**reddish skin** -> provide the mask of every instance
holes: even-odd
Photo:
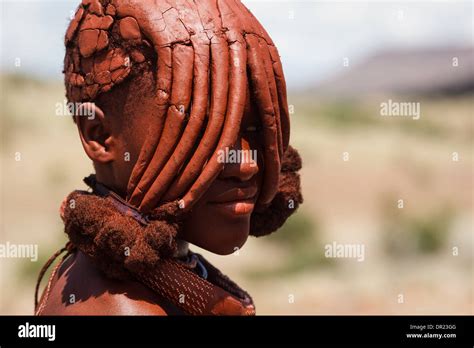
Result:
[[[180,238],[214,253],[225,255],[233,252],[244,245],[249,235],[250,219],[262,182],[262,162],[260,154],[258,164],[248,163],[227,164],[208,190],[196,204],[185,221]],[[131,89],[124,106],[124,110],[133,113],[128,115],[109,115],[100,108],[100,97],[97,105],[90,104],[95,110],[95,117],[92,121],[85,117],[76,117],[76,121],[83,146],[86,153],[93,162],[98,180],[108,186],[121,195],[125,196],[129,177],[144,141],[148,125],[152,120],[152,112],[144,112],[153,108],[153,95],[144,96],[140,88],[141,98],[135,99],[133,94],[135,89]],[[241,130],[234,148],[238,150],[257,150],[257,154],[263,153],[262,137],[258,129],[260,125],[260,118],[251,101],[247,100],[244,116],[242,121]],[[130,152],[130,161],[123,161],[125,152]],[[127,128],[134,131],[124,131],[123,122],[127,122]],[[248,131],[247,127],[256,127],[258,131]],[[225,207],[231,201],[236,204]]]
[[[220,76],[214,89],[195,87],[204,99],[214,96],[222,114],[226,109],[227,89],[222,88],[227,82],[226,59],[217,64],[229,47],[229,43],[237,39],[244,33],[253,33],[262,38],[271,46],[273,42],[241,3],[229,0],[184,2],[180,1],[155,2],[156,11],[151,12],[149,2],[137,0],[117,0],[103,9],[99,0],[83,0],[84,6],[79,9],[66,35],[67,52],[65,64],[67,95],[70,101],[94,100],[96,118],[75,117],[85,151],[94,164],[98,179],[123,197],[127,196],[127,185],[144,144],[153,156],[156,141],[147,136],[149,128],[153,130],[150,134],[160,137],[164,109],[174,94],[183,92],[181,84],[174,83],[171,88],[172,71],[175,67],[167,48],[169,44],[201,38],[204,45],[210,36],[220,41],[220,45],[213,44],[211,49],[217,50],[209,63],[214,76]],[[250,218],[263,182],[263,157],[259,157],[258,166],[228,164],[200,199],[195,204],[179,237],[215,253],[227,255],[244,244],[249,234]],[[113,283],[99,272],[79,251],[74,258],[62,266],[57,285],[53,287],[53,301],[44,309],[44,314],[102,314],[171,314],[165,302],[147,293],[142,284],[128,281]],[[239,135],[234,145],[236,149],[257,149],[259,155],[263,153],[263,139],[268,138],[268,129],[261,133],[245,131],[248,126],[260,126],[261,118],[256,109],[262,105],[255,93],[246,93],[254,99],[247,97],[246,110]],[[278,55],[275,49],[272,53],[272,61],[279,86],[285,86]],[[122,40],[137,47],[129,52],[120,47],[116,48],[118,31]],[[89,16],[93,31],[77,28],[83,16]],[[252,197],[226,209],[224,205],[212,203],[217,201],[242,199]],[[113,30],[109,18],[97,19],[105,12],[121,23]],[[80,301],[71,306],[64,296],[76,292]],[[286,93],[281,87],[278,93],[279,105],[286,105]],[[157,47],[158,63],[153,60],[146,47]],[[174,191],[171,199],[183,198],[183,187]],[[267,76],[263,74],[249,81],[263,83]],[[157,64],[158,71],[154,77],[150,70],[151,64]],[[148,165],[147,156],[142,153],[142,166]],[[271,159],[266,156],[267,168],[273,168]],[[177,8],[186,12],[179,21]],[[286,145],[288,141],[288,128],[283,138]],[[144,173],[135,170],[136,180]],[[138,38],[143,35],[148,39],[147,44]],[[157,20],[159,11],[163,14],[163,20]],[[131,56],[132,68],[125,62]],[[139,183],[132,179],[132,189]],[[195,185],[192,180],[183,186]],[[127,152],[131,161],[124,160]],[[222,25],[228,30],[224,36]],[[265,190],[268,197],[268,181]],[[206,22],[206,30],[201,26]]]
[[[66,259],[61,265],[54,279],[54,283],[45,306],[40,315],[161,315],[173,315],[182,314],[174,306],[145,286],[136,281],[123,281],[106,278],[92,263],[90,259],[81,252],[77,252]],[[75,304],[70,303],[70,294],[75,295]]]
[[[259,155],[257,166],[249,163],[235,164],[227,164],[208,190],[195,205],[186,221],[180,238],[217,254],[229,254],[242,246],[248,239],[251,213],[261,188],[263,163],[262,152],[261,131],[247,131],[248,127],[261,128],[260,118],[251,102],[247,100],[245,111],[235,149],[256,149]],[[75,117],[82,144],[87,155],[93,161],[98,180],[110,187],[125,198],[128,180],[145,139],[147,127],[153,116],[154,98],[152,94],[144,95],[143,90],[153,91],[146,86],[153,83],[150,75],[146,72],[143,78],[136,78],[140,88],[133,87],[120,89],[116,98],[125,102],[121,111],[128,116],[117,115],[117,109],[99,97],[97,103],[110,111],[104,112],[98,105],[88,104],[95,108],[95,117],[92,121],[85,117]],[[70,257],[67,262],[61,265],[42,315],[169,315],[182,314],[173,305],[136,281],[116,281],[105,278],[81,252],[77,252],[76,256]],[[233,207],[238,213],[233,213],[215,201],[236,200],[239,196],[228,190],[240,188],[245,195],[256,191],[252,198]],[[71,293],[76,294],[77,303],[71,305],[66,296]],[[123,161],[125,152],[130,152],[130,162]]]
[[[210,187],[193,208],[185,223],[182,238],[203,248],[218,254],[228,254],[243,246],[249,234],[250,222],[250,216],[253,211],[262,182],[262,157],[258,156],[258,163],[248,163],[226,164],[224,169]],[[262,145],[258,131],[246,131],[248,127],[259,126],[259,117],[248,104],[242,123],[241,130],[234,149],[251,150],[257,149],[257,154],[262,153]],[[225,202],[234,201],[230,207]]]

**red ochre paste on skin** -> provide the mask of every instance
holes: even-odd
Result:
[[[126,203],[151,217],[151,223],[144,227],[132,218],[119,213],[107,199],[80,191],[73,192],[68,198],[77,200],[73,210],[67,203],[64,211],[65,229],[71,241],[94,261],[98,267],[110,277],[119,278],[133,274],[141,279],[152,273],[159,260],[167,260],[176,250],[175,239],[180,230],[183,217],[207,190],[225,165],[217,160],[217,151],[232,147],[238,136],[248,92],[261,120],[264,166],[263,181],[256,207],[251,216],[250,234],[256,236],[267,235],[278,229],[302,202],[299,173],[301,160],[296,150],[289,146],[290,125],[285,81],[279,55],[274,43],[257,20],[239,0],[195,1],[83,0],[70,24],[65,37],[66,51],[64,67],[67,100],[74,103],[92,102],[126,80],[133,79],[144,71],[152,71],[154,91],[156,121],[148,125],[148,132],[129,180],[125,198]],[[131,254],[126,259],[123,255],[124,246],[131,246]]]

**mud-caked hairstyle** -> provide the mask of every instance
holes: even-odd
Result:
[[[126,81],[136,78],[143,71],[152,71],[154,75],[154,101],[156,105],[156,120],[148,125],[148,132],[128,183],[126,202],[142,214],[150,214],[155,208],[173,202],[182,212],[187,212],[209,187],[225,165],[218,160],[219,151],[233,146],[237,139],[247,99],[247,90],[261,118],[264,165],[263,182],[256,209],[251,218],[251,234],[258,236],[268,234],[278,229],[297,208],[302,201],[298,171],[301,167],[301,160],[297,152],[289,145],[290,126],[285,81],[279,55],[273,42],[261,25],[239,0],[159,0],[155,1],[135,0],[83,0],[69,26],[65,37],[66,53],[64,65],[66,93],[68,100],[76,103],[93,102]],[[73,214],[81,214],[77,206]]]

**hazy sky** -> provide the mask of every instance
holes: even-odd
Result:
[[[331,75],[341,68],[345,56],[352,64],[379,50],[395,48],[456,45],[473,45],[473,6],[471,0],[459,1],[379,1],[339,1],[331,0],[325,1],[243,0],[247,6],[263,24],[279,48],[290,89],[313,84]],[[1,8],[0,42],[1,56],[0,66],[2,70],[20,70],[25,73],[33,72],[43,77],[61,78],[62,62],[64,54],[63,39],[69,18],[77,6],[80,0],[0,0]],[[21,68],[15,68],[15,58],[21,58]]]

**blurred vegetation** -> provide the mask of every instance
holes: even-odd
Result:
[[[398,129],[404,133],[432,137],[459,137],[460,134],[465,141],[474,138],[474,129],[472,122],[469,128],[460,125],[465,125],[464,120],[472,120],[472,103],[473,95],[444,98],[431,99],[427,97],[420,97],[412,96],[408,99],[420,102],[420,119],[414,121],[408,117],[381,117],[380,112],[380,103],[390,99],[381,97],[362,99],[316,99],[312,96],[302,95],[290,95],[290,103],[294,108],[294,114],[302,118],[308,126],[325,126],[342,131],[353,131],[358,128],[377,127],[390,127],[390,129]],[[451,121],[447,122],[447,118],[457,118],[459,124]],[[396,101],[401,98],[391,97]]]
[[[444,205],[436,209],[425,212],[415,211],[397,207],[397,199],[390,195],[385,198],[381,205],[381,216],[382,244],[387,255],[394,258],[413,256],[428,255],[436,253],[446,246],[455,216],[455,211],[450,205]]]
[[[377,118],[371,116],[369,110],[361,104],[353,100],[323,100],[314,100],[314,98],[294,97],[289,101],[295,103],[295,114],[304,118],[307,123],[312,126],[317,125],[323,125],[338,128],[345,128],[349,129],[355,126],[364,126],[373,125],[378,122]]]
[[[255,268],[244,273],[246,277],[253,280],[257,279],[278,277],[291,275],[320,267],[335,264],[332,260],[325,257],[324,252],[324,247],[320,241],[321,229],[320,225],[316,219],[310,217],[304,211],[300,210],[289,218],[282,228],[269,236],[265,237],[265,242],[278,247],[286,251],[284,260],[279,260],[273,269]]]
[[[41,269],[46,263],[49,258],[57,251],[61,249],[66,243],[66,239],[64,236],[62,244],[59,240],[57,245],[45,247],[41,246],[38,251],[38,258],[36,262],[31,262],[30,259],[19,259],[19,263],[18,265],[19,269],[19,273],[21,277],[26,279],[30,281],[36,281],[37,278]],[[49,267],[48,272],[52,269],[56,263],[55,263]],[[60,257],[57,260],[58,263]]]
[[[20,74],[0,74],[0,89],[1,119],[0,136],[3,150],[8,149],[14,141],[16,133],[27,134],[34,134],[41,129],[43,131],[45,130],[43,126],[48,124],[55,115],[55,107],[56,103],[61,102],[60,98],[64,98],[64,89],[61,81],[47,81],[36,79]]]

